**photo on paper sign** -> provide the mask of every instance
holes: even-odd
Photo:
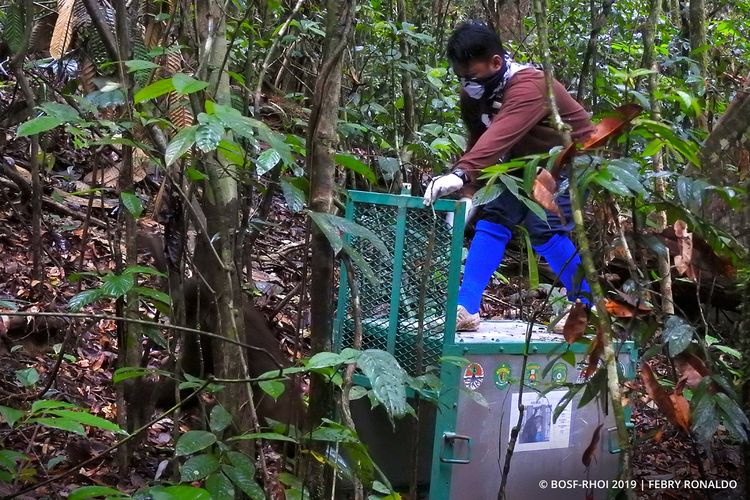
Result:
[[[569,446],[572,416],[572,405],[567,405],[553,423],[554,410],[566,393],[566,390],[555,390],[542,395],[534,391],[524,392],[522,401],[524,409],[523,417],[514,451],[518,452],[548,449],[565,448]],[[509,438],[515,424],[518,420],[518,392],[511,395],[511,405],[510,424],[508,430]]]
[[[552,420],[552,408],[550,404],[540,403],[539,404],[525,405],[523,420],[518,438],[518,443],[546,442],[550,440]]]

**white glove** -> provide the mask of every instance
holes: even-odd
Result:
[[[471,197],[461,197],[460,201],[465,202],[465,225],[470,221],[477,209],[474,205]],[[454,216],[454,212],[448,212],[446,215],[446,223],[453,229]]]
[[[429,206],[440,197],[457,191],[463,187],[464,183],[462,179],[458,175],[452,174],[448,174],[433,178],[427,186],[424,197],[424,205]]]

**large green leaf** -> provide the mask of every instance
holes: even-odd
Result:
[[[183,434],[178,440],[175,447],[175,456],[184,456],[193,454],[206,448],[214,444],[217,440],[216,436],[210,432],[199,430],[192,430]]]
[[[336,254],[343,248],[343,242],[340,233],[345,233],[368,240],[373,246],[377,250],[386,258],[390,258],[390,253],[380,237],[371,230],[352,221],[341,217],[330,214],[315,212],[308,212],[313,221],[323,231]]]
[[[169,295],[165,293],[155,289],[148,287],[134,287],[133,290],[143,297],[149,298],[151,299],[168,305],[171,304],[171,299]]]
[[[5,422],[12,428],[18,420],[24,416],[24,412],[10,407],[4,406],[0,406],[0,414]]]
[[[16,370],[15,374],[18,381],[25,387],[30,387],[37,383],[39,379],[39,373],[35,368],[31,367],[29,368]]]
[[[135,194],[127,192],[121,192],[120,197],[123,204],[130,214],[136,219],[140,217],[143,211],[143,206],[141,200]]]
[[[91,289],[80,292],[71,298],[68,305],[70,310],[73,312],[77,312],[87,305],[93,303],[104,295],[101,289],[95,288],[96,289]]]
[[[227,428],[232,422],[232,415],[220,404],[216,404],[211,411],[209,421],[209,426],[212,432],[220,432]]]
[[[78,408],[74,404],[61,401],[51,400],[38,400],[33,403],[31,409],[31,414],[34,415],[49,409],[69,409]]]
[[[347,154],[335,154],[335,161],[336,163],[361,175],[367,179],[370,182],[374,184],[377,180],[375,174],[369,166],[354,156]]]
[[[219,460],[214,455],[208,454],[201,454],[190,458],[180,467],[181,481],[190,482],[196,481],[204,479],[214,472],[218,470],[220,466]]]
[[[114,423],[102,418],[83,411],[76,411],[65,409],[52,409],[44,411],[46,413],[65,418],[83,424],[120,434],[127,434],[119,426]]]
[[[385,408],[391,418],[395,416],[399,417],[405,415],[407,411],[406,388],[407,374],[390,353],[380,350],[367,349],[363,351],[357,361],[357,366],[368,378],[372,386],[373,393],[377,399]]]
[[[238,467],[229,465],[223,465],[222,470],[230,479],[234,485],[244,493],[252,500],[265,500],[265,494],[262,488],[254,479],[254,474],[249,473],[247,470],[243,470]]]
[[[167,167],[179,158],[192,147],[196,140],[197,125],[194,125],[180,130],[169,143],[165,152],[165,163]]]
[[[668,317],[664,324],[664,328],[662,335],[664,342],[668,344],[669,355],[673,357],[682,352],[689,346],[693,338],[696,329],[689,323],[681,317],[672,315]]]
[[[261,432],[259,433],[250,433],[244,434],[230,438],[230,440],[255,440],[260,439],[273,440],[284,441],[288,442],[297,443],[296,440],[288,436],[282,434],[270,432]]]
[[[296,212],[303,210],[306,202],[306,196],[304,191],[295,184],[296,179],[305,179],[301,178],[291,178],[293,179],[281,178],[281,184],[282,192],[288,207],[291,211]]]
[[[161,66],[150,61],[137,59],[126,61],[123,63],[127,66],[128,72],[133,72],[153,69],[160,68]]]
[[[66,418],[56,417],[36,417],[28,420],[29,423],[37,423],[47,427],[59,429],[75,433],[85,437],[86,431],[81,424],[75,421]]]
[[[212,500],[210,494],[204,489],[186,485],[177,485],[165,487],[160,486],[150,488],[144,491],[142,495],[137,495],[133,498],[137,500]]]
[[[117,298],[126,295],[134,287],[135,281],[132,274],[111,274],[104,277],[101,289],[103,293],[111,297]]]
[[[215,472],[208,477],[205,485],[210,494],[211,494],[212,500],[234,500],[235,496],[235,491],[231,481],[223,472]]]
[[[134,96],[134,104],[138,104],[138,103],[159,97],[175,90],[172,78],[165,79],[159,80],[139,90]]]
[[[209,86],[208,82],[195,79],[187,75],[180,73],[175,73],[172,78],[172,82],[175,90],[180,94],[190,94],[204,89]]]
[[[481,188],[473,195],[472,201],[475,206],[479,206],[488,203],[492,201],[502,194],[505,189],[503,186],[496,183],[492,183]]]
[[[20,137],[28,136],[42,133],[55,128],[65,123],[65,121],[58,117],[52,116],[40,116],[21,124],[17,130],[17,136]]]
[[[256,172],[258,176],[261,176],[273,169],[281,160],[281,155],[274,149],[269,148],[261,153],[256,160]]]
[[[130,498],[130,496],[113,488],[102,486],[84,486],[72,491],[68,497],[68,500],[85,500],[100,497],[105,497],[108,499],[123,499]]]
[[[264,381],[260,381],[259,386],[261,390],[270,396],[276,401],[285,391],[285,387],[284,383],[278,380],[268,380]]]
[[[221,127],[214,123],[203,123],[199,125],[198,124],[195,135],[195,142],[198,148],[205,153],[215,150],[219,143],[222,135],[224,131]]]
[[[742,442],[747,442],[747,432],[750,427],[750,423],[743,411],[736,402],[723,393],[717,393],[715,397],[719,407],[721,408],[724,417],[723,419],[724,425],[732,437]]]

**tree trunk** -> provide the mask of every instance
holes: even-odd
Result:
[[[306,166],[310,176],[310,207],[315,212],[332,213],[334,209],[333,196],[335,185],[335,170],[334,157],[338,140],[336,132],[341,85],[342,54],[347,42],[352,23],[354,6],[352,0],[327,0],[326,44],[323,60],[316,80],[306,141],[307,152]],[[313,223],[311,242],[312,255],[311,260],[311,353],[330,351],[332,347],[333,296],[334,256],[330,245],[324,233]],[[329,383],[321,377],[313,376],[311,382],[309,425],[317,426],[321,419],[329,414],[333,407]],[[323,483],[322,470],[307,469],[308,479],[312,481],[314,490],[319,490]],[[313,465],[315,461],[311,460],[308,465]],[[314,497],[320,491],[313,491]]]
[[[705,23],[705,0],[689,0],[689,25],[691,56],[697,63],[699,70],[699,75],[704,84],[695,86],[696,91],[703,87],[703,95],[701,101],[701,108],[705,111],[705,82],[707,78],[707,65],[708,59],[707,55]],[[699,116],[697,125],[705,129],[707,126],[705,112]]]

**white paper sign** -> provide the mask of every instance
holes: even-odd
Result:
[[[558,403],[566,393],[566,390],[558,390],[542,395],[530,390],[523,393],[524,416],[514,450],[516,452],[564,448],[569,446],[570,431],[572,416],[572,403],[568,404],[555,423],[553,423],[553,413]],[[511,398],[509,436],[518,419],[518,393],[513,393]]]

